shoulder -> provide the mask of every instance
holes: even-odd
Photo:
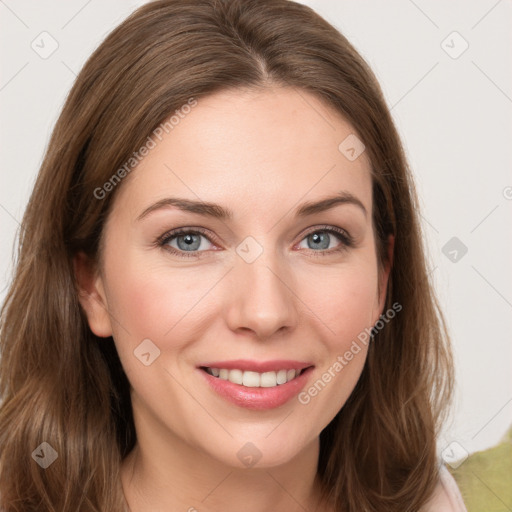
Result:
[[[432,496],[421,512],[467,512],[459,489],[454,479],[445,466],[441,465],[439,472],[439,480]]]

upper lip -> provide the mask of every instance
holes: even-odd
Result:
[[[266,372],[292,369],[301,370],[313,366],[312,363],[292,360],[282,360],[260,361],[241,359],[238,360],[219,361],[203,363],[198,366],[199,368],[204,367],[223,369],[239,369],[243,371],[252,371],[260,373]]]

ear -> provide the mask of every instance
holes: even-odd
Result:
[[[96,266],[84,252],[78,252],[73,259],[73,264],[75,276],[78,285],[79,293],[79,301],[86,314],[91,331],[96,335],[100,337],[108,337],[112,335],[112,331],[109,312],[102,278],[97,270]]]
[[[384,312],[389,278],[390,272],[393,265],[393,261],[394,249],[395,237],[389,234],[387,242],[387,253],[388,257],[384,267],[379,278],[379,289],[380,291],[378,299],[378,316],[375,318],[373,323],[375,324],[379,318]]]

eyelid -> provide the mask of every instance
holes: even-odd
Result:
[[[335,233],[339,236],[345,238],[347,242],[351,244],[355,242],[354,238],[351,235],[346,229],[336,226],[332,225],[317,225],[306,229],[301,235],[300,242],[307,236],[313,233],[317,232],[321,232],[323,231],[331,233]]]
[[[308,228],[300,234],[300,239],[294,246],[298,245],[306,237],[316,232],[327,232],[338,236],[343,247],[320,251],[308,250],[317,255],[327,255],[347,249],[353,246],[355,242],[354,238],[350,234],[346,229],[331,225],[316,225]],[[215,244],[217,237],[210,231],[204,228],[191,226],[189,227],[176,228],[166,232],[155,240],[155,244],[160,247],[165,247],[168,241],[177,237],[182,234],[199,234],[208,239],[210,243]],[[168,246],[169,251],[180,256],[191,257],[199,257],[210,251],[181,251],[173,247]]]
[[[216,236],[208,230],[204,228],[191,226],[192,227],[179,228],[173,229],[166,232],[160,236],[156,239],[156,243],[160,245],[164,245],[169,239],[174,238],[181,234],[185,234],[194,233],[200,234],[204,236],[212,243],[211,237],[214,241],[216,238]]]

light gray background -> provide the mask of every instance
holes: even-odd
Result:
[[[510,0],[492,0],[439,2],[420,0],[368,1],[302,0],[342,31],[367,60],[378,77],[404,143],[421,198],[425,240],[430,256],[430,267],[451,332],[456,360],[457,390],[453,418],[440,440],[440,451],[455,440],[470,453],[496,444],[512,423],[512,269],[511,209],[512,205],[511,147],[512,143],[512,33],[510,25],[512,7]],[[0,93],[1,124],[0,219],[0,301],[4,299],[11,275],[14,238],[52,129],[65,98],[85,60],[109,31],[144,1],[106,0],[0,0],[0,36],[1,60]],[[32,42],[48,50],[52,42],[47,36],[39,36],[45,30],[58,42],[58,49],[45,60],[31,48]],[[467,254],[449,252],[453,248],[444,246],[454,236],[467,247]],[[464,46],[464,39],[470,47],[457,58],[453,58]]]

